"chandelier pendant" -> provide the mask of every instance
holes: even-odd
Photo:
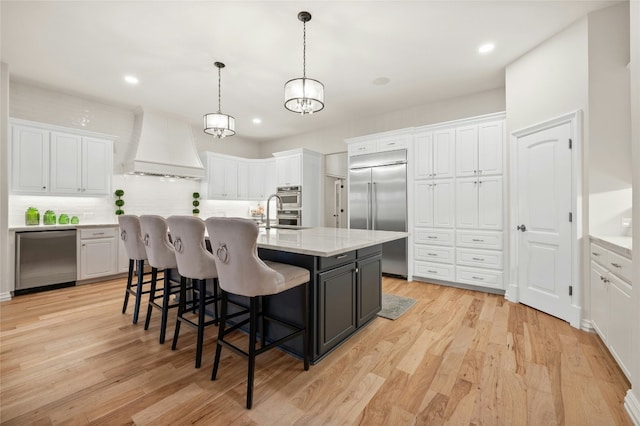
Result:
[[[226,137],[235,135],[235,118],[221,112],[221,69],[225,67],[225,64],[220,62],[215,62],[214,66],[218,68],[218,111],[215,113],[209,113],[204,116],[204,132],[212,135],[217,138],[221,139]]]

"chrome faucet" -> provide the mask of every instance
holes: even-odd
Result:
[[[276,194],[273,194],[268,197],[267,204],[266,220],[265,225],[265,229],[268,230],[271,228],[270,223],[270,203],[271,199],[275,197],[276,198],[277,208],[283,209],[282,208],[282,200],[280,196]]]

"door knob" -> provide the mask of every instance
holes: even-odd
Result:
[[[522,225],[517,226],[517,230],[524,232],[526,232],[526,227],[523,223]]]

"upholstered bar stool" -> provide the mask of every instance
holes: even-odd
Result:
[[[180,293],[178,311],[172,349],[176,350],[181,322],[197,329],[197,342],[195,368],[199,368],[201,364],[204,330],[206,326],[218,323],[218,306],[217,271],[213,256],[206,248],[205,241],[205,224],[203,220],[193,216],[172,216],[167,218],[175,253],[178,271],[181,277]],[[198,314],[196,321],[190,317],[186,302],[187,279],[191,279],[193,291],[197,294],[193,301],[193,308]],[[213,296],[207,296],[206,281],[213,280]],[[212,305],[213,311],[213,319],[206,320],[206,305]]]
[[[139,217],[143,242],[145,246],[149,264],[152,268],[151,273],[151,286],[144,330],[148,329],[153,308],[159,309],[161,313],[161,321],[159,342],[164,344],[167,320],[169,309],[178,308],[178,303],[171,303],[170,296],[180,292],[180,282],[171,281],[171,269],[178,269],[174,250],[169,238],[167,221],[163,217],[155,215],[143,215]],[[162,294],[158,294],[157,289],[158,272],[163,272],[163,283]]]
[[[118,215],[121,239],[123,240],[129,261],[127,284],[122,312],[124,314],[127,308],[129,295],[133,295],[135,298],[133,318],[132,322],[136,324],[138,320],[142,294],[148,294],[150,290],[143,290],[143,285],[152,281],[144,281],[144,264],[147,259],[147,255],[141,234],[140,222],[138,216],[132,215]],[[132,286],[134,267],[137,271],[137,282],[134,290]]]
[[[308,324],[308,296],[310,275],[309,270],[291,265],[261,260],[257,253],[257,244],[258,228],[255,223],[249,220],[237,218],[207,218],[206,224],[219,276],[219,283],[222,293],[221,313],[215,359],[212,374],[212,381],[216,378],[223,346],[245,357],[248,361],[247,398],[246,406],[249,410],[252,406],[253,386],[256,356],[300,335],[303,340],[303,353],[304,371],[309,369]],[[304,299],[302,303],[302,327],[277,319],[268,317],[261,310],[262,298],[278,294],[304,284]],[[264,327],[264,320],[273,321],[291,330],[291,333],[275,341],[265,344]],[[226,340],[228,335],[249,323],[249,337],[248,352]],[[228,314],[229,294],[249,297],[249,309]],[[257,348],[256,344],[259,320],[262,326],[261,347]],[[248,313],[249,318],[237,319],[236,323],[227,328],[227,321]]]

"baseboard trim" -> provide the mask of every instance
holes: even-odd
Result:
[[[587,319],[583,319],[581,322],[581,328],[583,331],[590,332],[595,332],[595,330],[593,326],[592,321]]]
[[[511,284],[507,286],[507,289],[505,293],[505,299],[511,302],[515,303],[519,303],[519,293],[518,291],[519,289],[517,285],[515,285]]]
[[[7,301],[11,300],[12,298],[11,293],[9,292],[4,292],[0,293],[0,302]]]
[[[624,406],[632,421],[636,426],[640,426],[640,402],[636,396],[632,389],[627,391],[624,402]]]

